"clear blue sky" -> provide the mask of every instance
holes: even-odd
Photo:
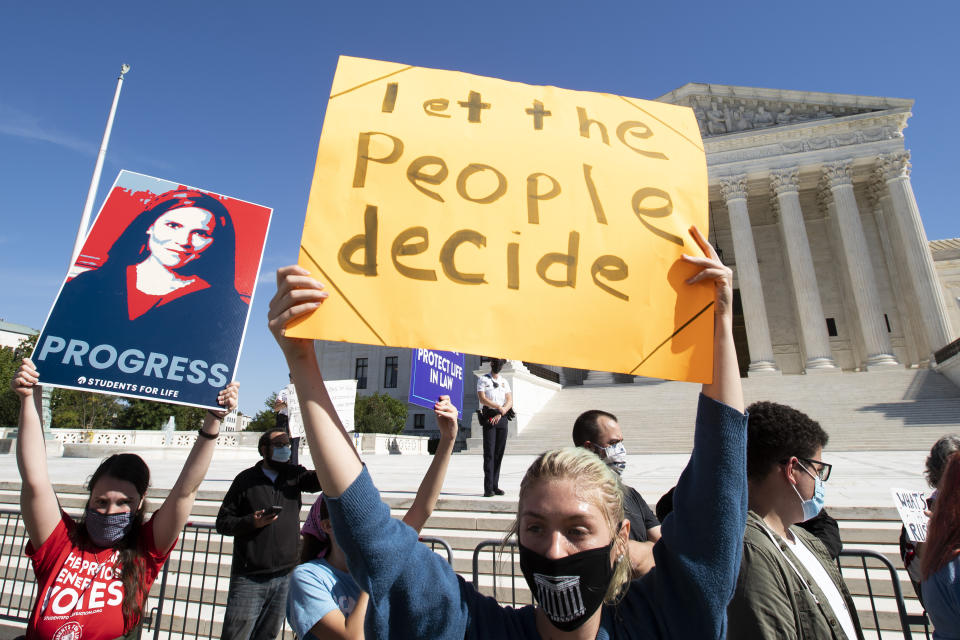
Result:
[[[241,409],[253,414],[267,394],[286,382],[286,368],[265,326],[266,305],[273,292],[272,270],[295,261],[325,105],[337,57],[343,54],[463,71],[530,83],[653,98],[689,82],[698,82],[908,98],[916,101],[905,137],[913,162],[913,183],[929,239],[960,236],[954,169],[960,151],[957,10],[955,3],[846,2],[663,3],[625,2],[320,2],[60,2],[2,2],[0,10],[0,221],[0,318],[40,328],[65,272],[121,62],[133,65],[124,87],[96,207],[121,168],[150,174],[273,207],[275,214],[237,378],[242,382]]]

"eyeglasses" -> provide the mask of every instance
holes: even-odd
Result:
[[[814,470],[822,482],[826,482],[829,478],[832,470],[832,465],[821,461],[807,458],[797,458],[814,466]]]
[[[822,482],[826,482],[830,477],[832,469],[832,465],[818,460],[801,457],[797,457],[798,460],[808,463]],[[789,459],[780,460],[780,464],[787,464]]]

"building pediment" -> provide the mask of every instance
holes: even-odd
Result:
[[[745,133],[759,133],[772,129],[810,123],[823,124],[827,121],[882,112],[907,112],[913,104],[912,100],[905,99],[744,87],[695,83],[689,83],[657,99],[659,101],[693,108],[704,138]]]

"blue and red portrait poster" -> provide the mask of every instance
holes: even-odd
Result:
[[[40,335],[33,356],[42,383],[58,387],[115,394],[216,409],[218,391],[234,379],[272,212],[270,208],[133,172],[121,171],[89,232],[78,260],[70,269]]]

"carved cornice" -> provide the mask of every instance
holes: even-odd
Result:
[[[902,98],[831,93],[704,83],[688,83],[655,99],[666,103],[690,106],[696,98],[714,99],[718,98],[750,101],[753,104],[789,104],[818,105],[830,109],[838,107],[851,107],[870,110],[887,110],[901,108],[912,108],[914,101]]]
[[[817,104],[792,101],[766,100],[728,96],[706,95],[688,97],[680,102],[693,109],[704,138],[753,130],[761,130],[781,126],[827,119],[833,119],[879,111],[876,107],[864,107]]]
[[[719,183],[721,194],[725,202],[740,198],[746,199],[747,195],[747,180],[745,174],[721,178]]]
[[[799,168],[795,167],[772,169],[770,176],[771,189],[775,195],[791,192],[798,192],[799,188]]]
[[[735,136],[707,137],[704,141],[709,163],[713,165],[760,159],[771,157],[855,146],[892,140],[903,140],[902,131],[909,113],[889,113],[872,117],[843,121],[821,120],[804,127],[775,128],[759,131],[754,135],[739,134]]]
[[[876,170],[878,174],[884,181],[888,181],[900,178],[909,179],[911,167],[910,161],[910,152],[906,150],[904,151],[878,155],[877,160],[878,166]]]
[[[843,160],[824,164],[822,168],[823,175],[822,180],[823,184],[829,188],[833,188],[845,185],[852,185],[852,169],[853,159]]]

